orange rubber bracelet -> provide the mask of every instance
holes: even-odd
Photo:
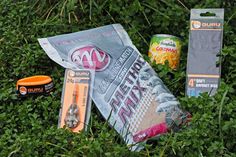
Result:
[[[51,92],[54,86],[53,82],[51,78],[51,77],[43,75],[36,75],[38,76],[34,76],[25,78],[18,80],[16,86],[17,92],[20,96],[24,96],[34,94],[46,94]]]

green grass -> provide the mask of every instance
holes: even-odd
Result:
[[[201,1],[197,0],[151,0],[147,1],[141,0],[91,0],[87,1],[77,0],[1,0],[0,5],[0,128],[0,156],[181,156],[200,156],[236,156],[236,97],[235,93],[236,81],[236,5],[234,1],[212,0]],[[178,71],[171,71],[167,66],[157,65],[153,66],[170,90],[179,98],[182,107],[193,115],[191,125],[183,128],[179,133],[170,133],[162,136],[157,140],[150,141],[141,152],[130,152],[117,133],[108,125],[94,105],[93,105],[90,125],[87,133],[75,134],[65,129],[57,129],[57,124],[60,105],[60,100],[64,76],[64,69],[49,59],[37,42],[37,38],[45,37],[84,30],[113,23],[121,23],[127,31],[133,42],[147,60],[147,52],[150,39],[153,34],[163,33],[176,35],[183,39],[183,48],[180,67]],[[225,8],[224,41],[222,55],[222,75],[221,86],[217,94],[213,98],[205,94],[198,98],[188,98],[184,96],[185,86],[186,61],[189,29],[189,17],[191,8],[221,8]],[[18,79],[39,74],[51,75],[55,84],[55,91],[49,96],[30,97],[23,99],[17,98],[15,91],[15,85]]]

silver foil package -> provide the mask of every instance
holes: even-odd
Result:
[[[144,60],[139,52],[132,43],[127,33],[120,24],[114,24],[79,32],[46,38],[39,39],[40,44],[50,58],[65,68],[78,69],[95,69],[95,75],[92,98],[95,104],[101,113],[122,137],[132,150],[139,150],[142,143],[148,139],[159,135],[165,133],[169,130],[178,130],[182,124],[186,123],[189,116],[179,108],[179,102],[167,88],[148,63]]]

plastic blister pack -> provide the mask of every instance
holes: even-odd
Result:
[[[66,127],[70,129],[74,132],[79,132],[83,130],[86,130],[88,125],[90,116],[91,108],[91,102],[92,91],[94,79],[94,70],[88,69],[77,69],[79,70],[66,69],[65,74],[63,89],[61,103],[62,103],[59,118],[58,127],[61,128]]]

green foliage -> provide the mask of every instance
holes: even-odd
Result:
[[[234,1],[212,0],[201,1],[197,0],[158,0],[151,0],[147,1],[141,0],[91,0],[87,1],[77,0],[24,0],[20,1],[8,0],[1,0],[0,5],[0,118],[0,156],[188,156],[236,156],[236,132],[236,116],[235,112],[236,98],[235,94],[236,82],[236,5]],[[174,94],[179,98],[182,107],[193,115],[191,125],[184,127],[179,133],[170,133],[162,136],[157,140],[150,141],[140,153],[130,152],[119,136],[106,122],[93,105],[91,120],[87,133],[75,134],[65,129],[57,129],[57,124],[60,105],[60,99],[64,74],[64,69],[49,59],[37,42],[37,38],[45,37],[78,31],[105,25],[113,23],[121,23],[127,31],[134,43],[148,61],[147,52],[150,39],[153,34],[163,33],[176,35],[183,39],[183,48],[179,71],[173,71],[166,65],[152,65],[159,75]],[[184,96],[187,49],[189,29],[189,9],[194,8],[225,8],[224,43],[224,48],[222,52],[222,77],[221,86],[217,94],[213,97],[203,94],[197,98],[188,98]],[[17,98],[15,91],[15,84],[18,79],[37,74],[44,74],[52,76],[56,86],[54,92],[49,96],[30,97],[23,99]]]

